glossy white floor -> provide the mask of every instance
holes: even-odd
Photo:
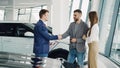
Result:
[[[110,60],[103,56],[99,55],[98,57],[98,61],[97,65],[98,63],[98,68],[120,68],[120,67],[119,67],[112,62]],[[85,64],[85,68],[88,68],[87,64],[86,66]]]

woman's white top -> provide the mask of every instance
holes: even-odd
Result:
[[[92,43],[94,41],[98,42],[99,40],[99,27],[97,23],[96,24],[95,23],[91,29],[91,33],[90,36],[87,37],[87,43]],[[89,35],[89,32],[88,33]]]

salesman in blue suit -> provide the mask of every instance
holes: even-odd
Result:
[[[49,40],[55,40],[63,38],[59,35],[50,35],[49,36],[48,31],[45,24],[43,23],[47,21],[48,21],[48,17],[49,11],[45,9],[42,9],[39,13],[40,20],[39,20],[35,26],[34,31],[34,42],[33,53],[35,53],[35,57],[36,57],[40,60],[44,60],[42,59],[48,56],[49,48]],[[40,67],[34,67],[37,68],[42,68]],[[34,61],[37,62],[37,61],[38,60]]]

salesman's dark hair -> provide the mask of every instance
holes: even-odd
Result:
[[[42,17],[46,12],[50,12],[49,11],[45,9],[41,9],[39,13],[39,17],[42,18]]]

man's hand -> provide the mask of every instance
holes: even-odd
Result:
[[[72,38],[71,41],[72,43],[76,43],[77,41],[77,39],[76,38]]]
[[[62,35],[58,35],[58,40],[61,40],[62,39]]]

